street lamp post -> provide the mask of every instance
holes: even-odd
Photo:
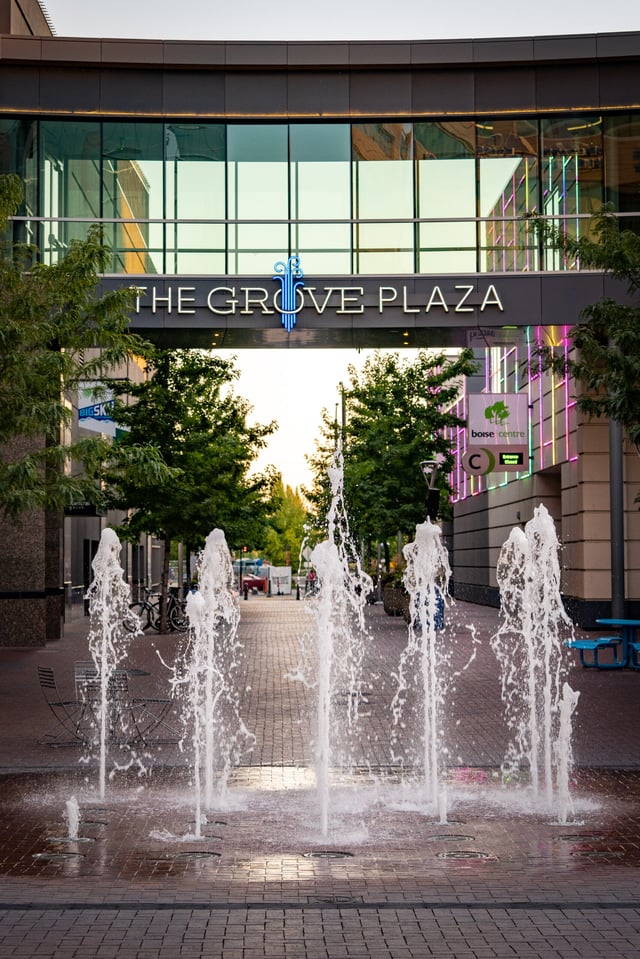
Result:
[[[422,473],[428,488],[426,506],[426,510],[429,520],[435,522],[439,510],[440,500],[440,490],[436,485],[436,481],[440,467],[444,461],[444,457],[440,456],[435,459],[421,461],[420,466]]]

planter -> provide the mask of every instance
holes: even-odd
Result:
[[[383,608],[388,615],[395,616],[403,616],[407,619],[409,607],[409,598],[408,594],[403,586],[395,586],[391,585],[385,587],[382,592]]]

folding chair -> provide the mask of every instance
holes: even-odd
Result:
[[[37,669],[40,686],[47,703],[58,723],[59,730],[48,732],[38,740],[38,744],[56,746],[85,744],[87,740],[83,727],[87,720],[87,708],[86,703],[79,699],[63,699],[57,688],[53,668],[39,665]],[[63,739],[65,732],[72,739]]]
[[[160,727],[167,732],[168,738],[159,739],[154,737],[153,742],[160,744],[178,743],[179,739],[177,732],[166,722],[165,718],[173,704],[173,699],[131,697],[127,669],[117,668],[110,674],[108,686],[109,722],[109,738],[112,743],[129,746],[139,743],[146,745],[148,735]],[[94,662],[79,662],[75,664],[76,690],[77,697],[91,706],[94,722],[96,722],[95,708],[100,698],[101,686],[97,670]]]
[[[178,733],[164,720],[174,703],[174,699],[164,698],[130,697],[129,678],[127,669],[117,668],[112,673],[109,686],[110,698],[114,705],[114,719],[124,734],[128,746],[138,742],[147,746],[149,734],[161,728],[167,732],[168,738],[153,737],[153,743],[160,744],[178,743],[179,739]],[[131,721],[136,734],[132,736]]]

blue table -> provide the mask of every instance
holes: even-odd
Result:
[[[620,630],[621,634],[622,648],[620,658],[625,666],[630,666],[631,668],[640,669],[640,642],[638,638],[638,630],[640,630],[640,619],[612,618],[602,618],[595,621],[599,624],[613,627]]]

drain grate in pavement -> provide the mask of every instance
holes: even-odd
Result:
[[[319,896],[308,897],[308,902],[313,903],[319,903],[341,905],[358,904],[362,904],[364,901],[362,896],[337,895],[323,897]]]
[[[317,850],[303,853],[303,857],[311,859],[334,859],[351,858],[353,857],[353,853],[347,851],[333,850]]]
[[[491,860],[495,861],[496,857],[488,853],[474,850],[453,850],[451,851],[442,852],[437,854],[437,858],[449,860],[457,860],[461,861],[466,860]]]
[[[458,841],[462,842],[467,841],[476,841],[474,836],[458,834],[438,834],[426,838],[426,841],[430,842],[445,841],[443,842],[454,841]]]
[[[56,844],[63,844],[86,843],[96,842],[94,838],[88,837],[81,837],[71,838],[67,836],[54,837],[48,837],[47,841]]]

